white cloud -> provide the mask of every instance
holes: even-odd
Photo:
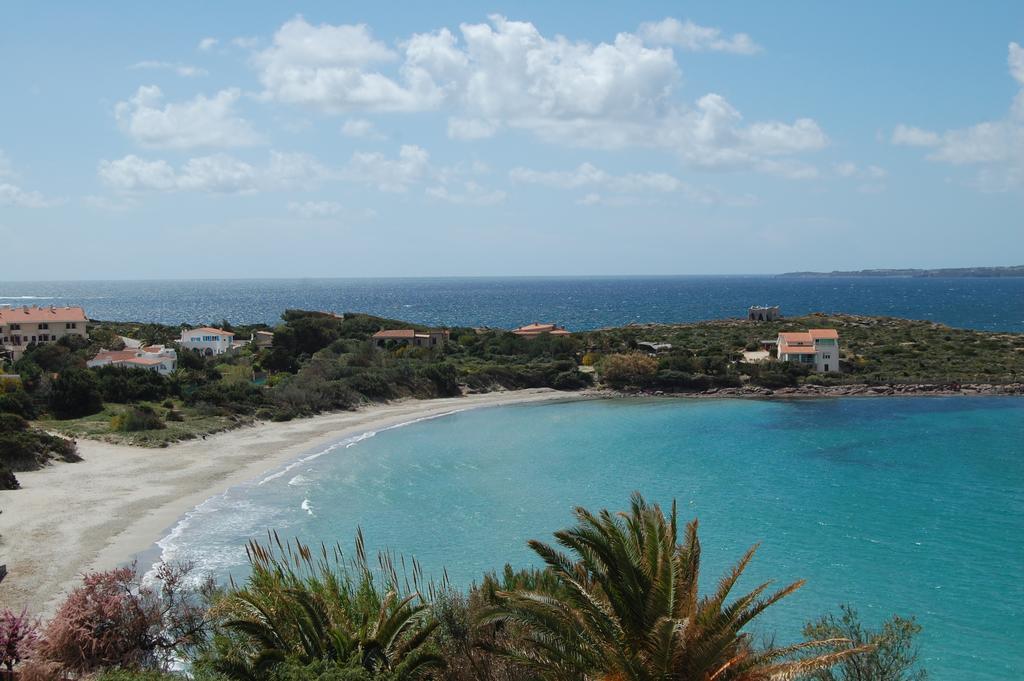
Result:
[[[30,191],[9,183],[0,183],[0,206],[7,205],[26,208],[41,208],[50,207],[62,203],[61,200],[48,198],[38,191]]]
[[[694,166],[709,168],[750,168],[768,173],[787,164],[777,161],[770,161],[770,157],[788,156],[821,149],[828,144],[828,138],[815,121],[803,117],[790,124],[775,121],[759,122],[744,126],[740,113],[718,94],[708,94],[698,100],[696,109],[676,114],[667,120],[651,141],[656,145],[674,149],[685,162]]]
[[[853,180],[858,182],[856,189],[861,194],[877,194],[885,191],[886,187],[884,180],[888,175],[888,171],[879,166],[870,164],[862,167],[851,161],[844,161],[833,165],[832,169],[835,176],[848,180]]]
[[[116,105],[115,115],[122,130],[144,148],[186,149],[200,147],[238,147],[255,145],[261,141],[249,122],[235,114],[234,107],[241,95],[237,88],[222,90],[211,98],[201,95],[182,103],[163,103],[163,94],[158,86],[141,86],[133,97]]]
[[[232,39],[231,41],[231,45],[240,49],[247,50],[255,49],[260,43],[260,39],[253,36],[240,36]]]
[[[342,177],[347,180],[375,185],[380,191],[395,192],[405,192],[409,185],[418,182],[426,176],[429,168],[429,155],[427,151],[415,145],[402,145],[397,158],[389,158],[378,152],[358,152],[353,154],[347,166],[342,172]]]
[[[99,176],[104,183],[115,189],[127,191],[139,191],[146,190],[169,191],[177,188],[177,178],[174,169],[164,160],[149,161],[133,155],[129,155],[115,161],[101,160],[98,168]]]
[[[1008,63],[1009,69],[1012,76],[1020,85],[1024,86],[1024,49],[1016,42],[1009,43]]]
[[[767,174],[794,180],[807,180],[819,177],[820,173],[817,167],[799,160],[791,159],[764,159],[757,161],[754,165],[754,170]]]
[[[488,138],[496,134],[500,126],[497,122],[475,118],[465,118],[453,117],[448,120],[447,133],[449,138],[463,140],[474,140]]]
[[[208,75],[207,71],[200,67],[175,62],[155,61],[150,60],[146,61],[141,61],[131,66],[132,69],[139,70],[172,70],[178,75],[184,77],[196,77]]]
[[[869,165],[862,167],[851,161],[845,161],[834,165],[833,168],[836,175],[845,178],[854,178],[874,180],[881,180],[888,176],[888,172],[883,168],[876,165]]]
[[[225,154],[214,155],[194,158],[187,160],[177,177],[177,188],[186,191],[198,191],[227,194],[256,192],[258,179],[257,170],[251,165]]]
[[[333,201],[307,201],[305,202],[289,202],[288,207],[289,212],[306,219],[326,218],[336,216],[342,213],[343,208],[341,204]]]
[[[263,173],[265,183],[269,189],[295,188],[307,190],[312,189],[319,185],[321,181],[334,178],[336,174],[323,165],[313,157],[307,154],[299,153],[289,153],[272,151],[269,164]]]
[[[857,165],[851,162],[844,162],[835,165],[835,170],[838,175],[842,177],[851,177],[855,175],[857,171]]]
[[[211,37],[207,37],[200,40],[197,46],[198,50],[206,52],[210,51],[216,47],[219,41],[215,38]]]
[[[377,129],[373,122],[363,119],[347,119],[342,126],[341,131],[344,136],[352,138],[379,139],[385,138]]]
[[[399,56],[383,43],[375,39],[366,25],[311,25],[300,15],[280,26],[270,47],[256,55],[255,62],[259,67],[264,97],[288,103],[311,105],[329,112],[343,112],[355,110],[390,111],[414,111],[429,107],[430,93],[420,89],[419,84],[432,90],[432,84],[425,83],[402,85],[378,72],[365,70],[373,64],[395,61]]]
[[[937,133],[921,129],[921,128],[900,124],[894,129],[891,140],[893,144],[907,146],[921,146],[925,147],[936,146],[940,143],[940,138]]]
[[[763,49],[745,33],[737,33],[726,38],[718,28],[700,26],[690,21],[681,22],[674,18],[667,18],[659,22],[651,22],[642,24],[638,33],[650,44],[659,45],[668,45],[688,51],[697,52],[711,51],[747,55],[755,54]]]
[[[564,189],[573,189],[591,185],[603,184],[609,180],[608,174],[589,163],[584,163],[570,171],[541,171],[520,167],[514,168],[509,172],[510,180],[521,183],[537,184]]]
[[[97,171],[102,181],[115,190],[126,192],[160,192],[193,191],[223,194],[238,194],[289,189],[311,189],[331,176],[327,169],[311,157],[303,154],[272,152],[267,165],[258,167],[222,153],[188,159],[178,170],[164,160],[150,160],[131,155],[113,161],[101,160]]]
[[[829,143],[825,134],[814,120],[748,122],[720,95],[711,92],[689,107],[674,96],[682,76],[672,48],[651,44],[638,34],[620,33],[610,42],[595,43],[542,35],[534,24],[492,15],[487,23],[460,24],[458,34],[444,28],[431,33],[416,34],[392,48],[374,38],[367,25],[312,25],[299,16],[283,24],[275,34],[272,45],[254,57],[266,99],[308,105],[327,112],[448,110],[448,137],[466,140],[489,138],[503,128],[522,129],[550,143],[590,148],[656,148],[675,152],[686,164],[712,168],[754,169],[778,166],[765,160],[816,151]],[[645,37],[690,48],[751,53],[757,47],[744,33],[724,37],[719,30],[668,20],[644,26]]]
[[[19,177],[10,159],[2,149],[0,149],[0,180],[4,178],[12,181],[0,181],[0,205],[14,206],[25,208],[44,208],[62,204],[65,200],[48,197],[38,191],[25,189],[11,182]]]
[[[512,126],[530,130],[545,138],[559,138],[575,129],[578,136],[586,137],[592,128],[607,128],[609,123],[650,118],[665,108],[670,93],[681,77],[670,49],[645,47],[639,37],[626,33],[619,34],[612,43],[573,42],[561,36],[551,39],[544,37],[532,23],[512,21],[493,15],[489,24],[462,24],[461,29],[469,64],[459,96],[464,110],[472,117],[490,121],[503,121]]]
[[[442,185],[431,187],[426,190],[427,195],[440,200],[459,205],[476,205],[487,206],[499,204],[506,200],[508,194],[504,191],[488,189],[471,180],[461,183],[460,187],[454,191],[449,190],[448,186]]]
[[[658,172],[632,173],[613,175],[589,163],[583,163],[571,171],[541,171],[520,167],[511,169],[509,176],[513,182],[546,186],[561,189],[599,188],[617,194],[639,194],[643,193],[668,194],[677,193],[692,201],[707,203],[715,202],[721,199],[713,192],[696,188],[672,175]],[[586,205],[605,201],[598,192],[591,192],[584,196],[579,202]]]
[[[947,130],[941,133],[904,125],[897,126],[893,133],[892,142],[899,145],[927,147],[931,149],[926,158],[932,161],[955,165],[970,166],[977,169],[972,184],[982,191],[993,192],[1011,191],[1024,188],[1024,48],[1012,41],[1008,47],[1007,65],[1010,74],[1021,87],[1011,104],[1009,112],[1003,119],[987,121],[963,128]]]

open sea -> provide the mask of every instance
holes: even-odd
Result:
[[[744,316],[748,306],[757,304],[780,305],[784,315],[795,316],[811,312],[841,312],[932,320],[958,327],[1003,331],[1024,331],[1024,278],[787,278],[771,276],[666,276],[662,277],[352,279],[287,279],[47,282],[0,282],[0,304],[31,304],[82,305],[92,319],[115,321],[146,321],[170,324],[192,323],[276,323],[287,308],[363,312],[430,325],[513,327],[535,321],[555,321],[574,331],[638,322],[684,322]]]
[[[741,586],[749,589],[764,580],[808,580],[804,589],[767,612],[755,633],[777,632],[781,643],[798,640],[802,624],[847,602],[873,627],[892,614],[914,615],[925,628],[920,638],[922,661],[935,681],[1018,679],[1024,677],[1024,579],[1024,400],[1014,398],[920,397],[774,401],[661,399],[592,401],[486,408],[448,415],[342,441],[199,505],[161,543],[165,559],[193,559],[199,568],[222,578],[245,575],[244,542],[275,527],[282,535],[351,546],[356,526],[362,526],[369,548],[387,548],[418,558],[428,575],[448,574],[452,584],[464,586],[508,562],[517,567],[538,563],[525,544],[531,537],[549,541],[553,531],[571,524],[571,507],[624,509],[634,489],[667,508],[675,498],[682,520],[700,519],[706,589],[752,544],[763,543]]]

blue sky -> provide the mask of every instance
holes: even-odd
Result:
[[[0,236],[7,252],[0,279],[764,273],[791,270],[1020,264],[1024,256],[1024,3],[965,3],[937,11],[935,3],[506,3],[178,3],[6,3],[0,11]]]

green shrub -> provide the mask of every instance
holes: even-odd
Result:
[[[643,353],[620,353],[608,356],[602,361],[600,369],[602,379],[611,386],[617,388],[631,387],[636,388],[646,387],[654,383],[658,370],[659,361]]]
[[[138,406],[111,418],[110,429],[117,432],[133,432],[163,429],[167,427],[152,408],[147,406]]]
[[[592,384],[592,378],[590,374],[585,374],[573,369],[574,370],[561,372],[557,374],[552,382],[551,387],[557,390],[569,391],[582,389]]]
[[[34,401],[28,393],[21,389],[17,389],[13,391],[0,394],[0,412],[4,412],[16,414],[26,419],[35,419],[38,415],[38,410]]]
[[[12,473],[10,476],[5,476],[6,484],[11,484],[14,472],[35,470],[55,459],[66,461],[79,461],[74,443],[66,439],[50,435],[44,432],[30,428],[28,423],[20,416],[12,413],[1,413],[0,418],[0,467]]]
[[[117,366],[105,366],[93,369],[104,401],[108,402],[125,403],[137,401],[158,401],[167,397],[171,389],[170,383],[167,378],[153,371],[136,368]]]
[[[73,369],[62,372],[52,383],[49,398],[49,407],[53,414],[59,418],[74,418],[89,415],[101,411],[103,407],[102,398],[97,380],[91,371],[83,369]]]

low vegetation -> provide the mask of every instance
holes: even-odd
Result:
[[[799,679],[878,681],[920,681],[926,677],[918,664],[914,638],[920,630],[913,621],[895,617],[877,631],[864,630],[852,607],[807,625],[805,640],[781,647],[746,632],[748,626],[802,585],[801,581],[771,592],[767,583],[739,596],[732,592],[755,552],[751,548],[708,594],[698,593],[701,553],[696,520],[680,530],[674,505],[668,515],[636,494],[623,513],[576,511],[577,524],[554,535],[559,548],[540,542],[530,543],[545,567],[486,575],[466,591],[424,579],[418,565],[385,552],[371,564],[358,532],[352,559],[338,549],[283,541],[274,533],[247,548],[251,571],[246,581],[216,589],[209,581],[190,581],[190,566],[158,566],[155,585],[143,586],[133,568],[88,574],[44,625],[25,614],[0,613],[0,651],[8,651],[3,663],[24,681],[89,678],[104,681],[169,681],[183,679],[182,662],[195,681],[412,681],[570,681],[675,679],[679,681]]]
[[[687,391],[740,385],[746,382],[771,388],[813,383],[818,385],[928,383],[954,384],[973,383],[1005,384],[1024,380],[1024,333],[997,333],[953,328],[930,322],[881,317],[815,314],[797,318],[766,322],[723,320],[684,324],[655,324],[633,325],[581,334],[589,352],[591,362],[599,366],[622,353],[636,352],[640,342],[671,343],[672,349],[657,353],[658,367],[653,376],[648,369],[634,377],[647,388]],[[840,334],[841,373],[815,374],[806,367],[776,362],[745,363],[743,351],[762,350],[762,340],[774,340],[780,331],[801,331],[811,328],[836,328]]]
[[[396,399],[450,397],[468,393],[541,387],[572,391],[596,385],[627,391],[690,393],[749,385],[773,389],[813,385],[929,383],[939,384],[1019,382],[1024,376],[1024,335],[955,329],[929,322],[846,315],[815,315],[772,322],[726,320],[674,325],[636,325],[558,336],[524,338],[503,330],[452,328],[450,341],[438,348],[417,348],[393,342],[380,349],[369,338],[380,329],[407,328],[410,324],[363,314],[334,314],[289,310],[274,329],[271,347],[247,346],[229,354],[206,358],[192,351],[179,351],[179,369],[167,376],[137,369],[114,367],[87,369],[84,363],[101,347],[119,347],[121,333],[151,343],[169,343],[180,334],[176,326],[101,322],[90,325],[88,340],[71,337],[31,348],[10,368],[21,380],[0,385],[0,411],[21,416],[48,432],[159,447],[260,420],[284,420]],[[815,374],[809,368],[789,363],[746,361],[743,351],[758,350],[781,330],[801,330],[815,327],[836,328],[841,338],[841,373]],[[60,448],[34,430],[14,438],[35,438],[60,457]],[[23,465],[0,456],[0,464],[12,471]],[[0,437],[12,434],[11,426],[0,422]],[[236,328],[240,338],[261,327]],[[649,343],[670,344],[654,352],[647,349]]]
[[[35,470],[53,461],[75,462],[79,460],[74,443],[67,440],[30,427],[27,421],[18,414],[0,412],[0,489],[17,489],[19,485],[15,474],[22,471]]]

